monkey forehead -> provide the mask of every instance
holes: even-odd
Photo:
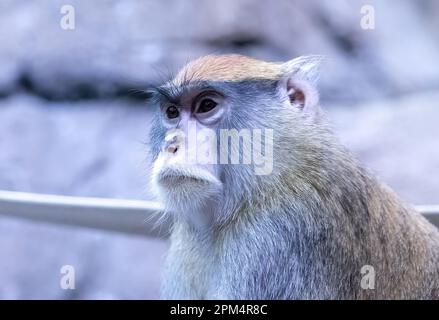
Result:
[[[281,74],[281,65],[277,63],[263,61],[241,55],[231,54],[233,55],[210,55],[199,58],[191,62],[184,66],[172,81],[174,85],[183,85],[195,81],[239,81],[253,79],[263,79],[276,80],[280,78]]]

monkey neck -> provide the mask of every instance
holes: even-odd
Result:
[[[264,192],[252,192],[248,199],[243,199],[243,203],[232,216],[239,220],[253,221],[260,218],[284,216],[288,218],[298,225],[306,226],[306,230],[319,232],[324,228],[331,228],[335,224],[339,223],[340,219],[347,220],[354,228],[361,229],[360,224],[366,220],[372,209],[368,204],[373,203],[380,203],[385,198],[390,196],[387,190],[383,189],[380,184],[363,169],[349,152],[334,138],[329,133],[325,140],[310,141],[302,148],[298,148],[297,154],[289,154],[290,163],[278,169],[273,177],[261,178],[258,188]]]
[[[202,233],[207,231],[211,228],[218,213],[218,207],[216,199],[211,199],[196,205],[191,206],[190,209],[184,210],[181,213],[185,216],[185,220],[189,223],[196,232]]]

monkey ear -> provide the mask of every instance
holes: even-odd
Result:
[[[325,57],[318,55],[311,55],[309,56],[302,56],[289,61],[282,64],[282,71],[283,75],[281,81],[280,80],[281,89],[285,91],[289,98],[291,105],[297,107],[304,112],[310,114],[315,114],[318,109],[319,96],[316,87],[319,76],[320,67]]]

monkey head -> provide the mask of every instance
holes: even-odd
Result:
[[[266,62],[239,55],[209,55],[190,62],[172,80],[150,91],[151,98],[157,109],[151,128],[150,143],[153,165],[151,179],[153,188],[164,203],[168,212],[178,219],[186,219],[196,227],[221,225],[234,218],[242,206],[254,205],[268,199],[261,199],[260,195],[278,191],[282,176],[290,173],[286,170],[294,165],[295,153],[306,147],[305,139],[309,127],[315,124],[318,114],[318,95],[314,86],[321,57],[317,56],[302,57],[283,63]]]

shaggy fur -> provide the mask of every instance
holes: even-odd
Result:
[[[229,99],[231,108],[219,123],[218,128],[269,128],[274,130],[274,168],[270,175],[255,176],[251,165],[218,165],[221,188],[202,181],[197,188],[179,186],[171,187],[155,186],[174,220],[171,242],[163,284],[163,298],[177,299],[439,299],[439,231],[409,206],[402,202],[392,191],[369,174],[333,136],[319,107],[314,82],[318,57],[303,57],[283,64],[269,63],[245,57],[233,56],[207,56],[187,65],[171,83],[175,87],[187,85],[195,81],[208,81],[221,87]],[[158,159],[166,130],[159,119],[162,115],[158,112],[151,134],[152,158]],[[291,102],[284,86],[286,80],[304,84],[304,92],[308,103],[303,108]],[[215,219],[206,227],[196,227],[186,215],[199,210],[213,210]],[[363,289],[360,284],[362,279],[361,268],[365,265],[373,266],[376,274],[375,289]]]

